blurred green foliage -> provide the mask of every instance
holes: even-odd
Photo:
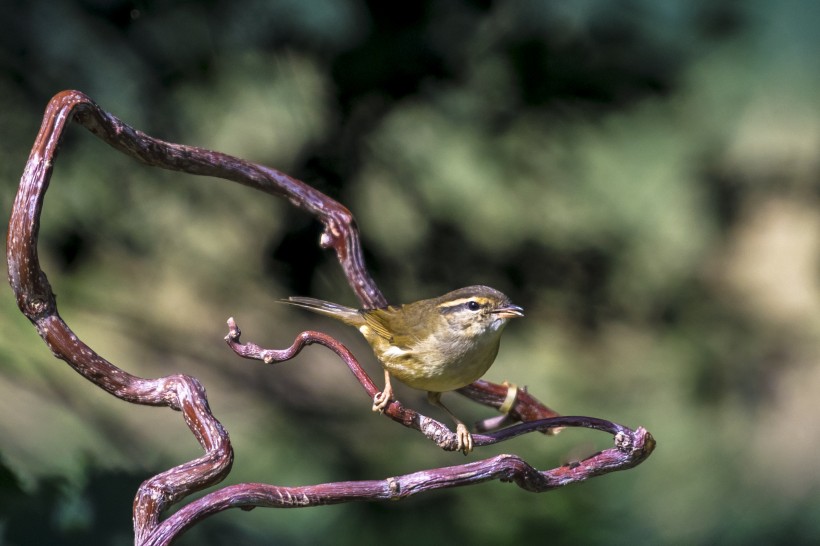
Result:
[[[179,544],[317,544],[454,542],[509,544],[549,540],[552,544],[813,543],[820,532],[820,431],[812,419],[820,407],[820,207],[820,56],[820,10],[813,1],[672,1],[492,2],[460,0],[416,2],[210,0],[205,1],[5,2],[0,35],[0,176],[0,203],[7,214],[47,99],[63,88],[79,88],[127,123],[162,139],[213,148],[270,165],[315,185],[350,207],[359,221],[370,266],[390,301],[409,301],[480,281],[502,289],[527,309],[527,319],[511,326],[489,380],[515,380],[562,413],[593,415],[652,430],[660,446],[644,466],[536,497],[503,483],[434,493],[400,503],[347,505],[282,512],[261,509],[220,514],[192,530]],[[289,485],[384,477],[462,461],[369,411],[369,403],[341,364],[317,347],[278,368],[238,360],[223,344],[225,318],[235,315],[247,338],[274,348],[288,344],[300,329],[311,327],[334,333],[378,370],[356,333],[273,304],[281,296],[307,294],[354,304],[333,256],[318,249],[319,226],[282,202],[226,182],[152,170],[126,159],[76,127],[66,137],[46,203],[39,247],[63,315],[80,337],[119,366],[142,376],[189,373],[205,383],[213,411],[231,433],[237,460],[227,482],[260,481]],[[4,290],[0,298],[0,454],[0,543],[130,543],[130,500],[142,479],[200,453],[178,416],[161,409],[128,406],[93,388],[50,354]],[[555,438],[527,437],[473,456],[512,451],[545,469],[609,445],[603,434],[568,430]],[[479,418],[487,413],[451,394],[456,411]],[[399,398],[428,412],[419,393],[399,389]]]

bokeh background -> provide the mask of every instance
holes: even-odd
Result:
[[[0,29],[0,205],[6,218],[45,104],[57,90],[76,87],[132,126],[167,140],[212,148],[273,166],[318,187],[348,206],[358,218],[371,271],[391,302],[411,301],[477,282],[496,286],[528,310],[526,319],[510,325],[489,380],[516,382],[562,413],[596,416],[650,429],[659,443],[655,454],[638,468],[538,496],[501,483],[432,493],[398,503],[221,513],[187,533],[179,544],[397,544],[440,543],[507,544],[809,544],[820,534],[820,366],[820,6],[808,0],[432,1],[399,3],[356,0],[4,1]],[[356,305],[333,254],[318,249],[319,224],[283,202],[232,183],[143,168],[75,126],[65,140],[46,202],[40,249],[64,319],[96,351],[139,376],[190,373],[206,384],[212,409],[231,434],[237,460],[227,482],[260,481],[286,485],[378,478],[465,461],[369,411],[369,402],[342,364],[315,346],[285,366],[267,367],[234,357],[222,341],[227,317],[235,315],[247,340],[281,348],[308,326],[338,335],[380,376],[357,332],[274,303],[277,298],[300,293]],[[0,543],[130,544],[132,496],[142,479],[200,454],[178,414],[162,409],[129,406],[96,389],[50,355],[5,288],[0,294]],[[554,439],[534,434],[470,456],[514,452],[545,469],[611,445],[604,434],[569,429]],[[469,419],[488,417],[488,411],[451,394],[447,402]],[[421,393],[398,389],[402,401],[430,413]]]

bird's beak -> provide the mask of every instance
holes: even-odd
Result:
[[[509,318],[524,317],[523,308],[515,305],[509,305],[504,307],[498,308],[491,312],[499,317],[507,319]]]

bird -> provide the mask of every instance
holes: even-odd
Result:
[[[488,286],[476,285],[455,290],[441,296],[401,305],[367,309],[357,309],[310,297],[294,296],[278,301],[331,317],[357,329],[369,344],[384,370],[386,388],[374,397],[373,411],[383,411],[393,399],[392,377],[412,388],[425,391],[429,402],[445,411],[456,423],[457,449],[466,455],[473,450],[473,439],[465,424],[440,401],[442,393],[458,389],[472,383],[484,375],[493,363],[499,350],[501,334],[510,319],[524,316],[522,308],[511,303],[511,299],[501,292]]]

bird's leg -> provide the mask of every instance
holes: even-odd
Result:
[[[443,393],[430,391],[428,394],[428,399],[429,403],[442,409],[455,421],[457,425],[456,432],[458,444],[457,445],[457,451],[461,451],[466,455],[472,451],[473,447],[473,442],[472,437],[465,424],[448,409],[441,401],[441,394]]]
[[[391,383],[391,377],[388,371],[384,370],[385,380],[385,387],[383,391],[375,395],[373,401],[372,411],[377,412],[383,412],[384,410],[393,398],[393,391]]]

